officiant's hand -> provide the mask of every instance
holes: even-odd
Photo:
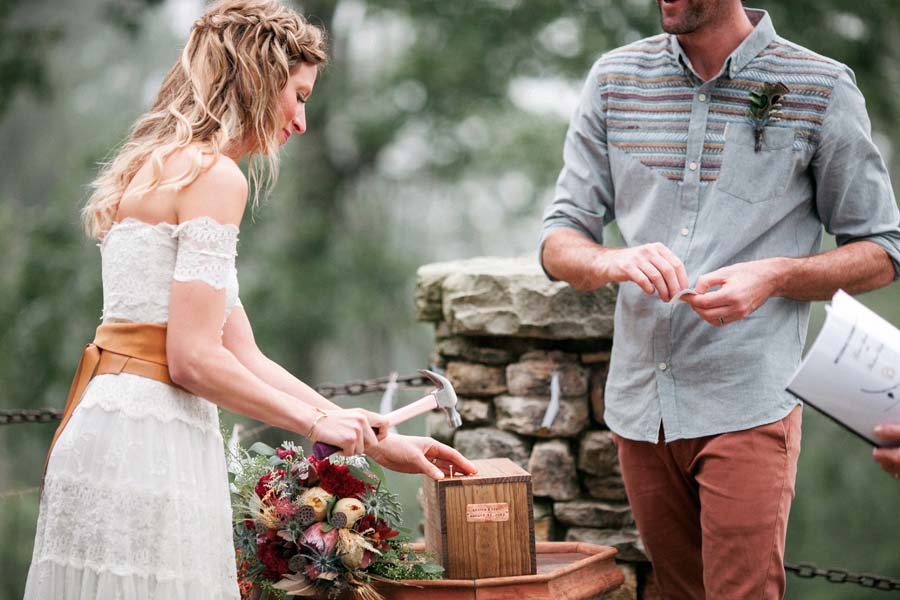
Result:
[[[878,448],[873,451],[873,457],[885,471],[892,475],[894,478],[900,480],[900,447],[894,447],[892,448]],[[883,424],[876,427],[874,433],[880,439],[889,442],[895,442],[900,443],[900,424]]]
[[[727,266],[699,277],[694,288],[697,294],[685,296],[683,300],[689,304],[700,317],[712,325],[721,326],[743,319],[757,309],[774,293],[777,279],[777,271],[774,263],[766,259]],[[707,291],[717,286],[721,286],[717,290]]]
[[[474,474],[477,470],[474,465],[456,450],[429,437],[410,436],[395,434],[390,434],[376,446],[369,451],[368,455],[379,464],[391,470],[404,473],[422,473],[434,479],[441,479],[450,472],[450,468],[452,464],[454,474]]]

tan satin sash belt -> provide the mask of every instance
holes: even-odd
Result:
[[[166,324],[126,323],[108,323],[98,326],[93,342],[86,345],[82,355],[69,391],[61,422],[52,440],[44,467],[45,472],[50,455],[55,444],[81,399],[87,386],[94,376],[104,374],[130,373],[157,380],[170,385],[175,385],[169,376],[166,355]]]

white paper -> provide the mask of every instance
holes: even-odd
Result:
[[[879,423],[900,423],[900,332],[888,322],[842,291],[838,291],[827,310],[827,317],[820,333],[787,386],[788,390],[819,410],[880,447],[886,444],[874,436],[873,429]]]
[[[672,297],[670,301],[673,302],[680,299],[684,296],[689,295],[695,295],[698,293],[692,288],[684,288],[678,292]]]

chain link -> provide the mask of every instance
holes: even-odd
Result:
[[[16,424],[21,423],[44,423],[61,420],[62,415],[62,411],[54,409],[5,409],[0,411],[0,425]]]
[[[854,573],[846,570],[833,568],[824,569],[810,563],[795,563],[785,562],[785,570],[793,573],[798,577],[806,579],[821,577],[832,583],[850,583],[873,589],[888,591],[900,590],[900,579],[866,573]]]
[[[319,384],[314,389],[324,397],[331,398],[338,396],[354,396],[368,393],[384,391],[392,381],[390,375],[367,380],[354,380],[340,385],[328,383]],[[396,378],[397,387],[404,389],[430,387],[433,382],[421,375],[409,375]]]
[[[40,491],[40,487],[30,487],[32,488],[27,488],[7,491],[0,493],[0,499],[3,499],[28,495],[37,493]]]
[[[314,389],[323,396],[327,398],[333,398],[339,396],[355,396],[375,392],[384,391],[391,382],[390,376],[364,380],[355,380],[342,384],[325,383],[317,385]],[[0,411],[0,425],[6,425],[22,423],[43,423],[57,421],[62,418],[62,411],[54,409],[5,409]],[[433,384],[424,376],[416,374],[396,378],[396,382],[399,388],[406,389],[429,387]]]

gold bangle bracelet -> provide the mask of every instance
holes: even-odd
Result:
[[[319,407],[315,407],[315,409],[318,414],[315,418],[306,436],[310,440],[314,442],[316,441],[313,436],[316,428],[320,420],[328,416],[328,413]]]

